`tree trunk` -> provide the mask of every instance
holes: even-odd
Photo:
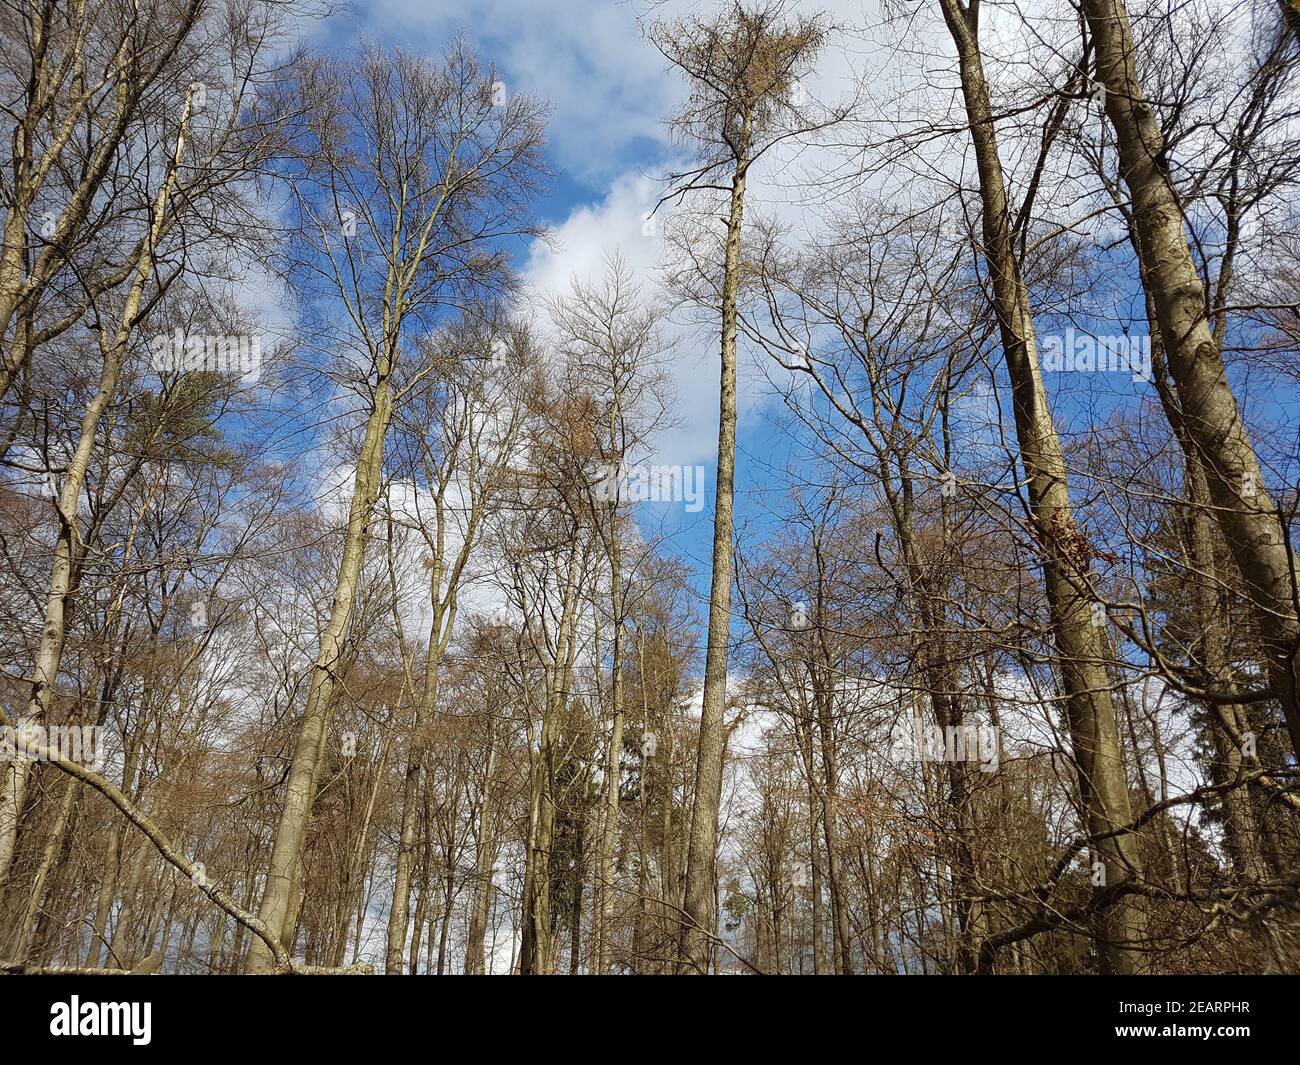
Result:
[[[302,846],[309,826],[317,776],[332,706],[336,667],[342,657],[345,633],[350,620],[368,535],[370,516],[378,492],[385,436],[392,409],[390,378],[395,360],[390,356],[382,367],[359,458],[350,505],[346,537],[330,615],[316,658],[306,706],[292,756],[284,802],[277,828],[258,917],[289,947],[293,931],[289,921],[301,871]],[[259,938],[252,939],[246,970],[254,974],[268,974],[274,966],[269,947]]]
[[[489,727],[488,749],[483,800],[480,807],[476,845],[475,876],[467,938],[465,969],[466,975],[482,975],[486,972],[484,944],[489,916],[493,882],[492,876],[496,850],[493,826],[495,809],[493,782],[496,752],[494,724]]]
[[[725,715],[733,553],[736,398],[737,304],[747,163],[742,149],[732,180],[724,262],[720,367],[719,429],[709,614],[693,809],[688,840],[685,893],[677,970],[679,974],[706,975],[716,920],[716,877],[715,864],[726,747]],[[740,136],[744,144],[749,138],[749,116],[745,116]]]
[[[611,729],[605,767],[605,800],[599,853],[597,859],[596,906],[596,947],[593,971],[599,975],[608,974],[611,961],[611,931],[615,870],[615,851],[620,799],[621,761],[624,721],[622,661],[623,653],[623,609],[621,548],[617,523],[617,500],[611,508],[611,519],[609,557],[611,572],[611,608],[613,617],[611,681]]]
[[[443,618],[438,599],[440,566],[435,564],[433,580],[434,608],[430,631],[423,692],[417,705],[403,787],[401,824],[394,883],[394,890],[387,933],[386,974],[401,975],[403,949],[407,935],[412,864],[416,842],[418,814],[423,795],[427,744],[426,732],[437,702],[438,678],[444,644],[442,637]]]
[[[538,751],[533,759],[530,773],[528,842],[523,891],[523,906],[519,966],[520,975],[549,974],[552,970],[552,947],[550,890],[551,870],[550,859],[556,812],[554,802],[555,772],[555,730],[569,687],[565,680],[573,654],[578,575],[578,539],[576,532],[568,556],[564,595],[554,657],[546,671],[546,688]]]
[[[1169,174],[1162,131],[1137,75],[1135,49],[1124,0],[1084,0],[1083,9],[1092,36],[1099,79],[1104,86],[1105,109],[1115,130],[1121,173],[1132,198],[1132,227],[1135,250],[1153,303],[1169,370],[1177,390],[1184,438],[1193,449],[1187,457],[1202,464],[1214,513],[1245,584],[1265,647],[1270,680],[1285,714],[1293,750],[1300,754],[1300,682],[1297,675],[1300,626],[1296,611],[1296,573],[1285,530],[1263,483],[1260,467],[1227,377],[1220,348],[1210,328],[1204,288],[1190,253],[1183,212]]]
[[[1093,620],[1087,543],[1074,525],[1064,459],[1046,401],[1027,289],[1015,251],[1003,174],[977,33],[976,8],[962,8],[958,0],[941,0],[944,16],[958,51],[963,95],[980,181],[985,252],[1005,360],[1012,385],[1015,426],[1027,485],[1034,533],[1041,551],[1045,590],[1063,689],[1087,832],[1092,837],[1094,860],[1103,863],[1105,885],[1111,888],[1141,874],[1135,838],[1132,834],[1108,835],[1132,820],[1126,777],[1103,652],[1102,633]],[[1129,973],[1137,969],[1138,957],[1133,945],[1143,936],[1143,915],[1130,897],[1122,895],[1094,921],[1100,968],[1107,973]]]

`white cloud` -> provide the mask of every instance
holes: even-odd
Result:
[[[616,176],[601,200],[575,208],[566,220],[553,230],[550,243],[536,242],[523,272],[529,292],[536,299],[567,291],[572,279],[595,280],[604,272],[607,256],[618,254],[635,273],[647,296],[653,296],[665,250],[662,212],[647,225],[647,218],[657,202],[663,186],[653,175],[635,169]],[[716,455],[718,388],[717,332],[679,323],[666,330],[676,338],[678,349],[669,369],[675,395],[672,409],[675,425],[661,434],[653,444],[654,462],[662,464],[690,464],[713,461]],[[667,172],[667,163],[656,172]]]
[[[487,59],[496,63],[507,78],[507,90],[528,92],[550,103],[553,109],[548,133],[556,163],[570,176],[600,186],[620,170],[637,141],[659,141],[663,136],[662,119],[670,113],[681,90],[677,81],[666,74],[661,56],[642,41],[636,18],[646,5],[605,0],[570,0],[560,8],[530,0],[481,0],[466,6],[435,5],[423,0],[377,0],[358,15],[367,25],[416,49],[435,50],[461,27],[470,35]]]

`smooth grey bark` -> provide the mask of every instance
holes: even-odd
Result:
[[[1028,291],[1015,250],[1007,196],[988,89],[978,41],[978,2],[963,7],[959,0],[939,0],[958,53],[962,92],[980,183],[985,259],[992,283],[994,308],[1013,395],[1014,419],[1035,537],[1041,550],[1044,587],[1062,684],[1086,830],[1093,841],[1094,861],[1102,862],[1107,887],[1142,876],[1135,834],[1121,831],[1132,819],[1125,768],[1104,657],[1104,636],[1093,620],[1090,561],[1086,541],[1074,523],[1064,460],[1043,385]],[[1140,966],[1136,947],[1144,933],[1144,916],[1131,896],[1122,895],[1096,915],[1094,927],[1100,967],[1106,973],[1131,973]]]
[[[1190,253],[1183,212],[1165,160],[1166,146],[1156,113],[1146,97],[1137,70],[1136,52],[1124,0],[1084,0],[1083,7],[1095,51],[1097,76],[1105,90],[1105,109],[1116,135],[1121,174],[1132,198],[1132,236],[1143,279],[1152,300],[1167,364],[1178,395],[1176,426],[1192,460],[1203,470],[1214,516],[1245,584],[1264,645],[1270,681],[1284,712],[1293,750],[1300,753],[1300,619],[1297,614],[1297,578],[1295,560],[1276,506],[1265,489],[1260,466],[1228,379],[1219,343],[1211,330],[1205,290]]]

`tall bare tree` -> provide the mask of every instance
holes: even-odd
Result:
[[[999,151],[995,119],[979,41],[979,3],[940,0],[942,13],[957,50],[965,110],[978,173],[982,211],[983,252],[991,283],[991,298],[1013,394],[1013,413],[1034,531],[1042,556],[1043,577],[1051,616],[1081,796],[1089,832],[1105,872],[1105,884],[1112,893],[1142,875],[1134,839],[1128,830],[1132,816],[1124,763],[1106,670],[1103,635],[1093,608],[1092,548],[1078,527],[1072,511],[1066,466],[1044,388],[1030,298],[1016,246],[1016,230]],[[1134,948],[1144,932],[1141,912],[1132,898],[1120,894],[1114,904],[1103,908],[1097,923],[1098,948],[1106,970],[1129,973],[1136,966]]]
[[[324,312],[324,327],[341,338],[328,356],[361,370],[354,382],[363,422],[347,516],[347,530],[329,620],[322,634],[293,754],[260,911],[262,920],[287,942],[293,941],[293,921],[302,890],[302,851],[333,706],[339,664],[357,590],[373,508],[381,489],[384,443],[395,403],[437,368],[430,363],[398,385],[398,362],[445,307],[505,286],[509,272],[497,241],[532,230],[520,212],[544,170],[541,158],[542,121],[538,105],[522,94],[499,102],[499,80],[461,40],[438,61],[373,49],[349,64],[303,60],[294,85],[295,105],[304,115],[297,155],[300,169],[289,176],[296,193],[301,254],[291,274],[338,303]],[[265,973],[271,963],[264,942],[251,948],[248,970]]]
[[[702,156],[699,167],[671,178],[673,187],[664,200],[678,200],[695,190],[727,193],[722,270],[714,291],[721,319],[719,425],[709,616],[695,790],[696,802],[690,829],[679,965],[682,973],[705,974],[716,924],[716,854],[725,750],[725,715],[733,552],[736,413],[737,303],[742,271],[742,242],[746,186],[752,166],[773,147],[793,136],[808,133],[830,119],[809,120],[799,78],[806,75],[828,33],[823,17],[786,17],[782,4],[749,7],[735,1],[710,21],[695,16],[650,27],[649,39],[688,80],[689,96],[675,123],[682,138]]]

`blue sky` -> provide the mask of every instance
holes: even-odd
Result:
[[[312,27],[312,42],[328,49],[346,49],[364,38],[435,55],[455,33],[463,31],[499,72],[509,92],[525,91],[550,102],[549,154],[557,175],[549,192],[537,204],[538,217],[552,228],[553,243],[520,246],[516,260],[529,292],[539,295],[565,288],[573,275],[598,276],[605,256],[616,251],[651,285],[662,250],[659,239],[643,234],[642,221],[662,190],[659,180],[676,157],[664,124],[684,92],[681,80],[640,34],[637,21],[650,5],[609,0],[567,0],[558,6],[522,0],[478,0],[455,9],[418,0],[359,0]],[[707,569],[717,425],[717,330],[681,328],[673,374],[677,427],[656,442],[653,463],[706,465],[708,489],[704,511],[686,514],[681,505],[643,504],[638,517],[648,536],[670,534],[673,549],[692,560],[699,579]],[[799,454],[774,421],[781,413],[753,365],[741,375],[737,522],[754,536],[785,481],[781,468]],[[951,106],[950,42],[938,38],[929,58],[907,48],[896,51],[897,39],[887,34],[856,38],[824,55],[810,88],[813,93],[838,93],[854,67],[867,70],[874,85],[894,77],[899,100],[937,90],[945,106]],[[1124,375],[1055,374],[1047,378],[1057,422],[1068,441],[1117,413],[1134,413],[1155,400],[1152,386]],[[1146,332],[1128,247],[1120,242],[1107,319],[1075,320],[1077,330],[1106,334]],[[1296,400],[1255,380],[1246,364],[1236,374],[1240,398],[1274,424],[1273,444],[1283,451],[1295,442]],[[779,158],[751,182],[751,209],[801,219],[808,217],[798,187]],[[876,3],[825,2],[840,23],[880,26]],[[983,31],[991,52],[1002,45],[1000,15],[990,10]],[[1071,322],[1043,313],[1038,321],[1040,334],[1063,333]],[[672,1],[655,9],[669,18],[692,5]],[[1010,64],[991,67],[992,77],[1025,75]],[[1012,149],[1003,147],[1010,166]]]
[[[514,0],[488,0],[456,9],[402,0],[374,0],[333,15],[315,27],[312,38],[319,47],[345,49],[366,38],[435,55],[456,32],[465,32],[487,62],[497,65],[509,92],[525,91],[549,102],[548,152],[556,174],[548,192],[536,205],[538,217],[553,230],[552,246],[520,246],[516,261],[530,292],[538,295],[566,288],[571,275],[598,276],[606,254],[616,253],[628,260],[650,289],[661,249],[658,237],[643,234],[643,218],[654,206],[672,153],[665,124],[682,93],[682,84],[654,49],[641,39],[636,16],[643,7],[608,0],[567,2],[559,8]],[[685,333],[672,371],[677,395],[673,413],[677,426],[656,443],[654,463],[706,465],[707,502],[702,513],[686,513],[681,504],[642,503],[638,519],[649,537],[671,536],[672,549],[707,569],[717,431],[717,338],[707,333]],[[742,428],[740,447],[754,446],[763,454],[782,444],[760,419],[750,417]]]

